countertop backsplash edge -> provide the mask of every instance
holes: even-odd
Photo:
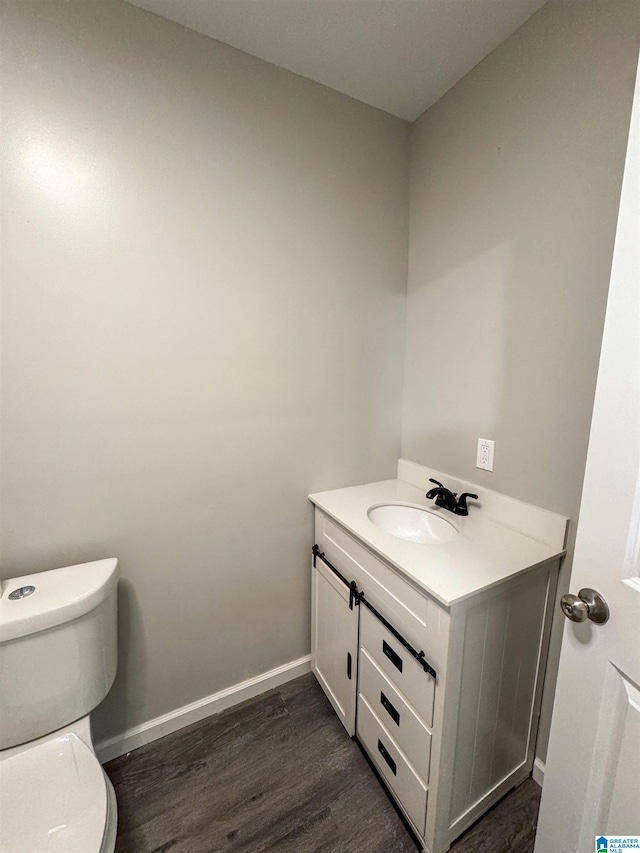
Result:
[[[484,513],[506,527],[530,537],[560,551],[565,550],[569,519],[551,511],[522,501],[491,490],[487,488],[402,458],[398,462],[397,479],[425,491],[433,487],[430,478],[437,479],[456,492],[470,491],[479,495],[479,502],[469,501],[470,512],[474,505],[481,507]]]

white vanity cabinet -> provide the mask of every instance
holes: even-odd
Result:
[[[559,560],[557,556],[447,607],[316,506],[316,543],[312,571],[312,669],[350,735],[355,735],[429,853],[444,853],[453,840],[506,792],[531,774],[550,624]]]

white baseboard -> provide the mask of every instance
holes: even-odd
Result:
[[[534,761],[532,773],[532,777],[537,784],[541,787],[543,786],[546,766],[537,756]]]
[[[164,736],[281,685],[310,671],[310,654],[187,705],[128,730],[96,745],[96,752],[100,762],[104,763]]]

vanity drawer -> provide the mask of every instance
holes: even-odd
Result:
[[[435,679],[429,675],[401,643],[395,637],[365,606],[360,605],[360,644],[386,676],[406,698],[418,715],[428,726],[432,726],[435,685]]]
[[[359,661],[359,691],[393,737],[424,781],[428,783],[431,743],[431,733],[399,692],[387,678],[366,650],[361,647]]]
[[[357,734],[379,772],[385,780],[420,835],[424,836],[427,798],[427,787],[411,766],[398,745],[385,729],[363,696],[359,695],[358,706]]]

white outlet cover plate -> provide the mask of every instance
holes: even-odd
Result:
[[[495,441],[481,438],[478,438],[476,467],[484,470],[493,471],[494,463],[494,455]]]

